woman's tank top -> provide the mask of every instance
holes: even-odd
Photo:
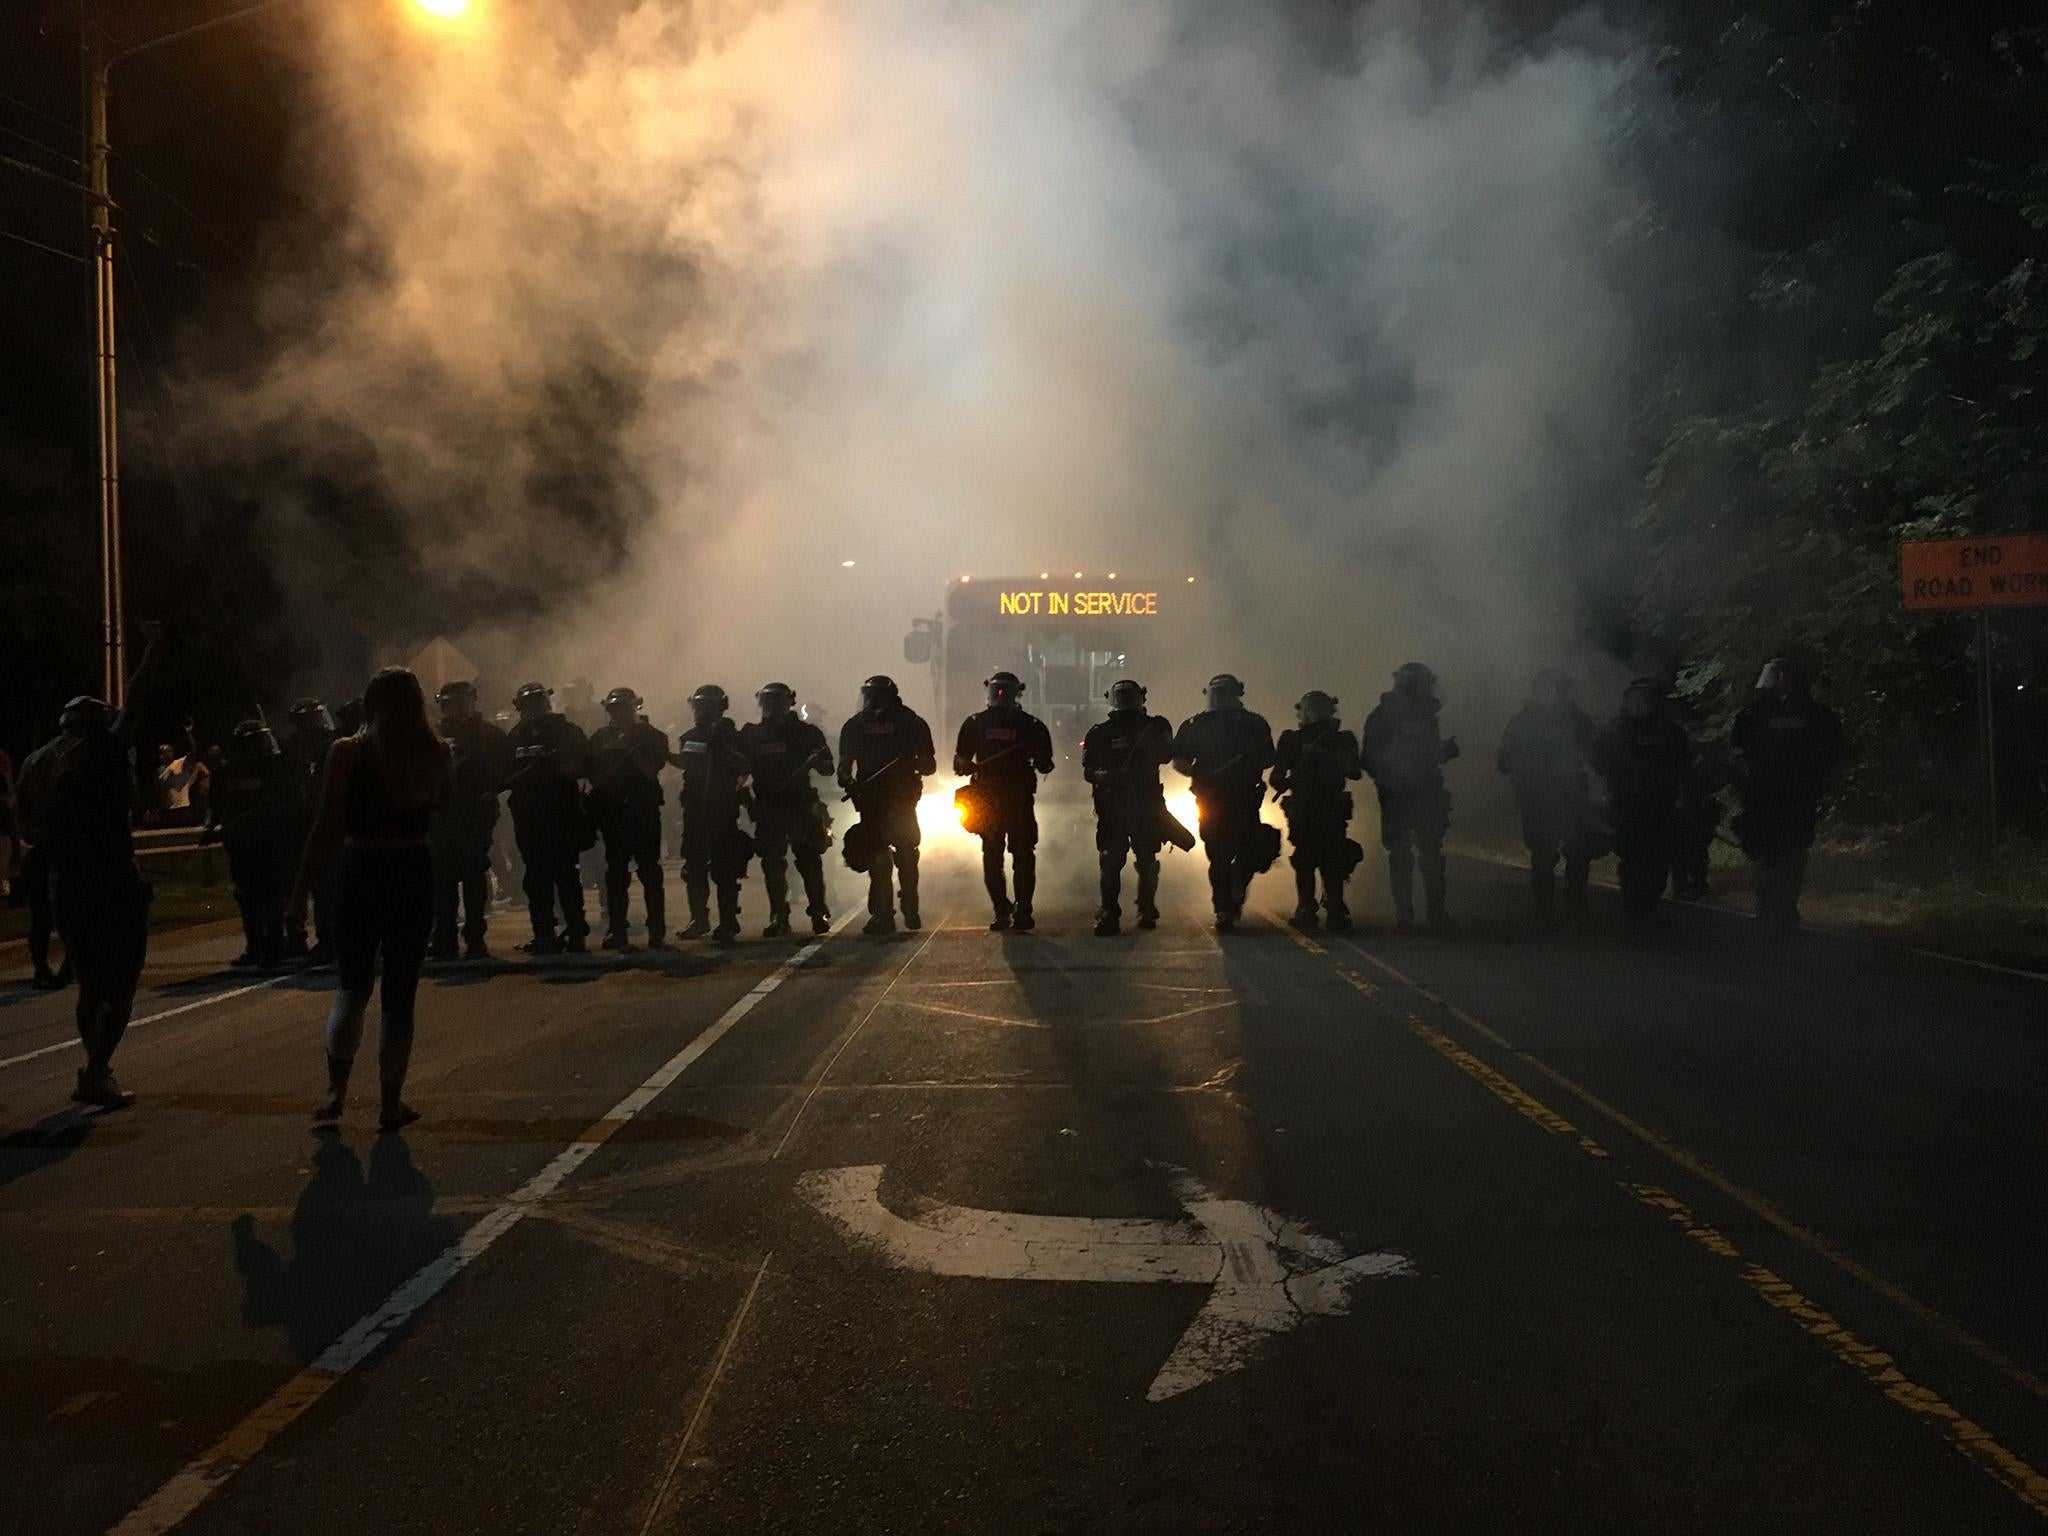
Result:
[[[426,842],[432,807],[430,801],[415,808],[401,807],[394,801],[370,743],[359,737],[353,756],[347,790],[345,834],[350,841],[381,844]]]

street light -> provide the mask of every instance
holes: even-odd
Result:
[[[146,52],[298,2],[294,0],[258,0],[213,17],[108,51],[93,24],[93,0],[78,0],[85,105],[88,223],[94,282],[98,483],[103,587],[102,645],[104,698],[118,708],[125,702],[125,605],[121,550],[113,205],[110,194],[109,80],[114,66]],[[411,0],[420,13],[442,22],[464,20],[471,9],[471,0]]]

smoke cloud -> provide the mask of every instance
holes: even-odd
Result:
[[[1579,500],[1607,492],[1625,418],[1629,336],[1610,254],[1634,203],[1613,142],[1630,64],[1610,39],[1570,32],[1507,47],[1480,10],[1389,1],[1310,26],[1283,7],[1174,0],[549,0],[478,0],[472,25],[432,34],[374,7],[322,7],[324,113],[306,147],[336,238],[271,287],[268,362],[221,394],[212,437],[326,489],[274,510],[281,556],[305,609],[365,626],[391,656],[445,629],[507,685],[528,674],[632,683],[660,704],[713,677],[740,695],[773,675],[843,711],[865,672],[905,672],[899,640],[953,575],[1054,569],[1202,575],[1220,608],[1213,650],[1152,681],[1156,706],[1186,713],[1206,672],[1230,666],[1276,719],[1304,686],[1339,691],[1354,724],[1393,665],[1416,654],[1436,663],[1454,700],[1519,690],[1528,668],[1568,647],[1580,622],[1558,533]]]

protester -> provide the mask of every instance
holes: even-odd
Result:
[[[414,1033],[414,1003],[433,923],[434,885],[429,829],[432,813],[453,793],[453,758],[430,724],[421,685],[411,671],[393,667],[376,674],[364,692],[362,727],[329,748],[315,825],[308,839],[290,906],[302,923],[309,892],[338,859],[336,960],[339,982],[327,1025],[328,1092],[313,1113],[317,1122],[330,1123],[340,1118],[355,1057],[381,955],[383,964],[379,1050],[380,1130],[395,1132],[419,1117],[402,1099]]]

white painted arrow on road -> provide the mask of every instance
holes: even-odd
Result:
[[[917,1199],[906,1217],[890,1211],[879,1198],[883,1167],[871,1165],[814,1171],[799,1180],[804,1198],[855,1241],[900,1268],[932,1274],[990,1279],[1209,1285],[1211,1295],[1154,1378],[1147,1399],[1164,1401],[1245,1364],[1259,1345],[1311,1316],[1344,1313],[1359,1279],[1410,1274],[1410,1260],[1390,1251],[1346,1255],[1340,1246],[1258,1204],[1218,1198],[1186,1174],[1174,1178],[1174,1189],[1191,1219],[1177,1221],[1051,1216],[988,1211]]]

